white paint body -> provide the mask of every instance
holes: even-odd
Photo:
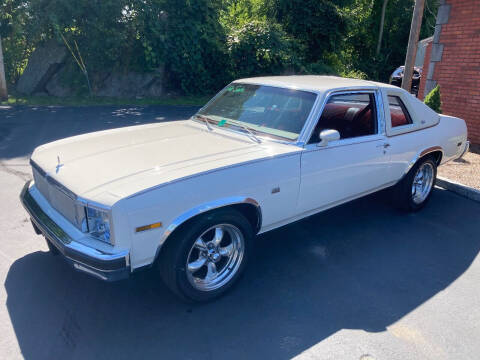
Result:
[[[261,211],[261,224],[259,234],[323,210],[393,185],[401,179],[424,151],[435,148],[442,151],[441,164],[462,155],[467,141],[466,123],[461,119],[438,115],[402,89],[379,83],[330,77],[302,76],[245,79],[238,82],[259,84],[307,90],[317,94],[316,102],[298,141],[294,143],[286,143],[265,139],[260,143],[256,143],[243,133],[216,127],[212,132],[201,122],[190,120],[130,127],[82,135],[57,141],[41,146],[34,151],[31,159],[60,184],[82,198],[109,208],[111,212],[113,245],[106,244],[85,235],[51,207],[34,185],[29,190],[44,211],[76,241],[101,251],[113,253],[129,250],[131,270],[151,263],[173,228],[190,216],[219,205],[227,206],[236,199],[254,199]],[[321,113],[324,104],[332,93],[359,90],[373,92],[376,96],[379,134],[334,141],[323,147],[307,143],[313,128]],[[391,129],[387,94],[400,96],[411,114],[413,124]],[[163,227],[136,233],[135,228],[161,221]],[[58,156],[62,165],[57,172]]]

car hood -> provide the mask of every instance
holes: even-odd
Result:
[[[258,159],[271,157],[285,153],[299,151],[299,147],[266,141],[259,144],[251,140],[248,136],[221,129],[209,131],[205,125],[191,120],[129,127],[92,133],[68,138],[46,144],[37,148],[32,155],[32,161],[51,177],[78,196],[110,205],[120,199],[155,186],[215,169]]]

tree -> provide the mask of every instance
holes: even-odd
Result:
[[[0,100],[4,100],[8,98],[6,81],[5,75],[4,64],[2,46],[1,36],[0,39]]]
[[[379,32],[378,41],[376,51],[376,55],[378,56],[380,52],[381,44],[383,35],[384,27],[385,16],[388,0],[384,0],[383,2],[381,16]]]

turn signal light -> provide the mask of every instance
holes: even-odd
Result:
[[[137,227],[135,231],[137,232],[141,232],[147,230],[158,228],[162,227],[162,223],[160,222],[156,222],[158,223],[155,223],[148,225]]]

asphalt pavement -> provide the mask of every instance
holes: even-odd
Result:
[[[480,350],[480,204],[436,188],[431,201],[423,211],[413,214],[404,214],[392,208],[385,193],[369,196],[257,237],[250,264],[237,286],[225,296],[212,303],[196,305],[182,303],[168,291],[154,271],[145,271],[127,280],[115,283],[105,283],[72,270],[58,257],[51,256],[43,239],[35,234],[17,197],[25,181],[31,178],[28,160],[33,149],[42,143],[81,133],[137,124],[188,118],[197,108],[160,106],[140,107],[0,107],[0,283],[0,359],[57,359],[320,359],[384,360],[427,359],[479,359]]]

